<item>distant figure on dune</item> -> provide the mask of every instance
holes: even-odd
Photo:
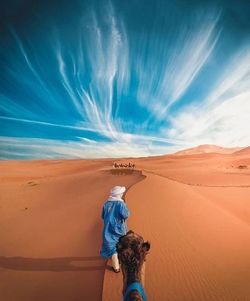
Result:
[[[116,245],[120,237],[126,235],[127,231],[126,219],[128,218],[130,213],[126,204],[122,197],[126,189],[124,186],[116,186],[111,189],[109,197],[103,206],[102,213],[102,219],[104,220],[104,224],[102,236],[103,240],[100,255],[105,258],[112,258],[112,267],[115,273],[120,272],[118,257],[116,249]]]
[[[114,163],[113,164],[113,168],[117,169],[122,168],[127,168],[132,169],[130,168],[134,169],[135,168],[135,164],[131,164],[130,162],[127,164],[122,164],[124,163],[118,164],[116,162]]]

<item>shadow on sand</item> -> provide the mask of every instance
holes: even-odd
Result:
[[[124,175],[139,174],[139,175],[143,173],[142,172],[138,170],[131,169],[121,168],[120,169],[118,168],[116,169],[111,169],[110,172],[112,175]]]
[[[8,257],[0,256],[0,267],[2,268],[15,270],[26,271],[52,271],[56,272],[73,271],[88,271],[105,270],[105,261],[99,257],[71,257],[49,258],[36,258],[14,257]],[[97,264],[93,265],[93,261],[97,261]],[[74,265],[72,264],[74,261]],[[86,266],[82,265],[85,264]]]

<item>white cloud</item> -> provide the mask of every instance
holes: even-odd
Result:
[[[32,138],[6,137],[0,137],[0,159],[45,159],[62,158],[66,159],[73,158],[104,158],[135,157],[142,157],[156,155],[168,152],[173,152],[178,149],[174,146],[167,147],[165,146],[154,146],[149,143],[138,144],[131,144],[123,142],[98,142],[98,144],[89,140],[83,139],[79,142]]]
[[[227,67],[218,81],[213,90],[200,105],[190,105],[184,109],[172,119],[172,129],[166,131],[167,136],[195,145],[204,144],[216,144],[224,146],[250,146],[250,130],[249,126],[250,106],[250,47],[247,45],[238,51],[230,60]]]
[[[187,24],[180,24],[178,28],[172,28],[175,35],[174,43],[173,41],[169,47],[169,41],[164,39],[158,40],[155,36],[151,39],[147,36],[143,37],[146,41],[144,47],[155,47],[156,51],[164,47],[162,57],[156,58],[160,64],[160,69],[154,58],[153,62],[146,62],[146,67],[142,69],[143,63],[139,62],[137,68],[137,72],[139,80],[138,100],[151,111],[156,118],[161,119],[165,118],[169,108],[183,96],[211,55],[216,45],[220,35],[220,31],[217,27],[220,16],[220,12],[212,12],[206,12],[206,19],[202,13],[199,14],[200,21],[198,23],[196,18],[193,18],[193,22],[188,26]]]
[[[250,45],[246,45],[240,49],[229,61],[226,67],[218,81],[213,90],[204,101],[207,108],[217,102],[221,102],[222,100],[239,94],[249,89],[250,87]]]
[[[88,86],[83,86],[81,75],[84,70],[77,72],[78,91],[83,105],[84,115],[88,122],[99,131],[102,131],[108,137],[113,140],[117,140],[116,132],[117,130],[115,121],[113,117],[113,108],[114,110],[113,97],[114,85],[116,82],[117,98],[119,100],[119,93],[125,89],[128,83],[129,72],[128,71],[128,43],[126,33],[122,21],[117,16],[111,2],[107,2],[105,7],[103,7],[103,15],[97,17],[94,11],[88,12],[88,20],[87,31],[85,21],[82,22],[85,26],[80,32],[80,44],[79,51],[83,52],[89,64],[90,72],[90,81]],[[83,56],[81,52],[79,56],[78,68],[84,69],[83,62]],[[120,109],[118,101],[116,110]],[[85,49],[83,49],[82,44],[84,40]],[[105,26],[99,24],[104,22]]]
[[[183,145],[183,142],[176,139],[170,138],[166,138],[158,137],[147,135],[134,134],[123,132],[115,131],[114,133],[120,143],[132,143],[135,145],[139,144],[156,143]],[[99,130],[93,127],[89,127],[85,124],[81,123],[75,126],[69,125],[58,124],[33,120],[17,118],[12,117],[0,116],[0,119],[32,124],[45,126],[52,127],[59,127],[57,128],[85,131],[90,132],[94,132],[104,136],[109,136],[109,130]],[[90,142],[97,143],[97,141],[83,137],[76,137],[86,142]]]

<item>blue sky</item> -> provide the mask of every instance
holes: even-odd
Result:
[[[250,5],[245,1],[197,1],[172,0],[84,1],[28,1],[16,0],[1,5],[0,22],[0,159],[7,159],[134,157],[164,154],[201,144],[215,144],[223,146],[250,146]]]

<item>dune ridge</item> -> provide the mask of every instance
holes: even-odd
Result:
[[[244,148],[236,152],[235,153],[235,154],[240,155],[250,155],[250,146],[245,148]]]
[[[236,152],[240,151],[244,149],[243,147],[230,147],[232,148],[227,147],[223,147],[215,145],[207,144],[203,145],[200,145],[195,147],[182,150],[175,153],[173,154],[176,155],[189,155],[198,154],[211,153],[228,154],[232,154]]]

